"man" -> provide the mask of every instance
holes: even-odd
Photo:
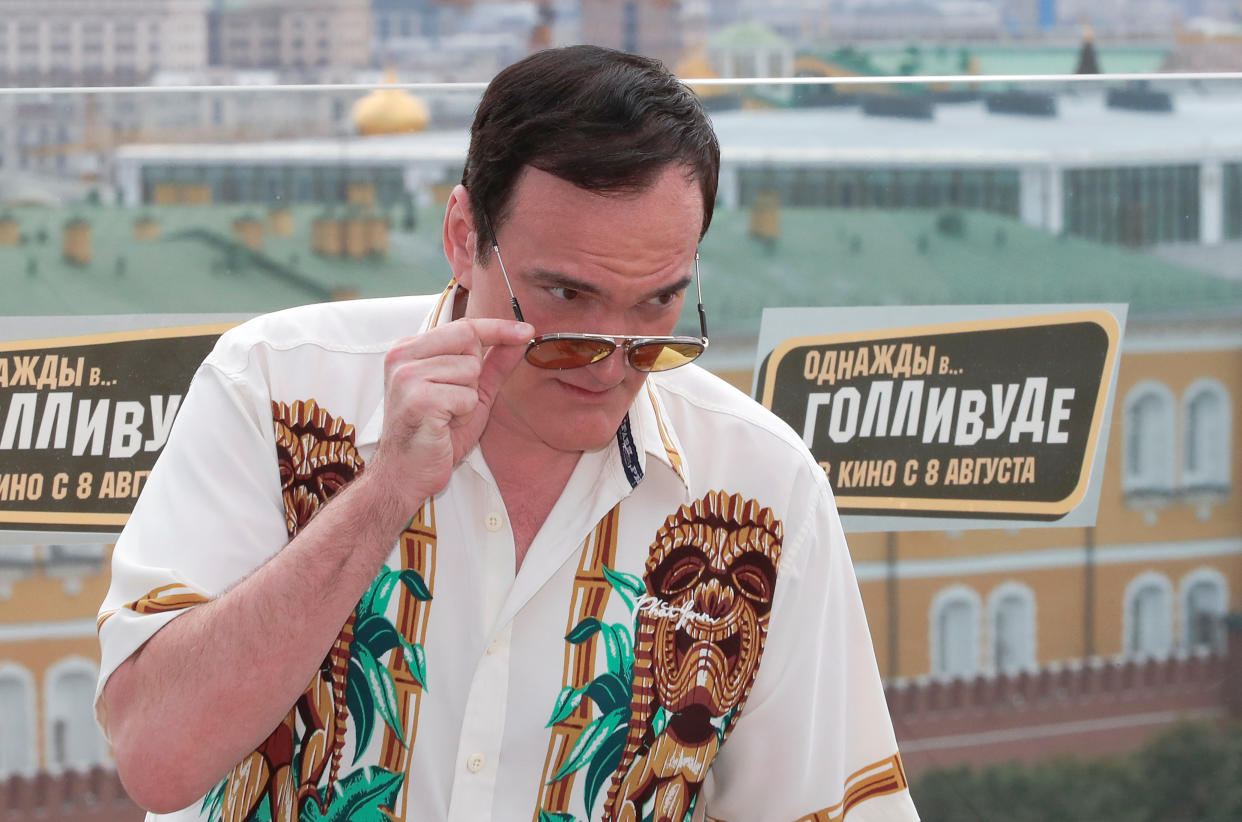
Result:
[[[315,306],[262,317],[226,334],[196,376],[168,444],[115,551],[113,585],[100,614],[103,658],[98,708],[124,782],[140,805],[179,819],[676,820],[914,819],[840,526],[824,476],[793,432],[739,393],[688,363],[707,345],[706,334],[671,337],[689,287],[699,302],[697,244],[710,223],[720,152],[696,98],[655,62],[589,46],[538,53],[497,75],[478,107],[463,182],[449,198],[442,239],[455,280],[443,295]]]

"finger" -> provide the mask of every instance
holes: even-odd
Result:
[[[481,372],[478,379],[478,393],[480,402],[486,407],[490,409],[501,387],[521,361],[525,351],[525,345],[499,345],[491,347],[484,358]]]
[[[534,335],[534,328],[530,324],[513,320],[489,318],[465,318],[449,324],[462,323],[469,324],[480,342],[485,347],[504,345],[523,345],[531,340]]]
[[[391,369],[388,383],[402,391],[417,391],[423,383],[446,383],[473,386],[477,386],[483,364],[482,355],[472,354],[446,354],[424,359],[414,359],[397,364]]]
[[[423,383],[420,391],[407,402],[399,406],[400,410],[400,420],[412,430],[424,429],[429,426],[448,425],[457,419],[467,417],[479,408],[480,399],[478,390],[474,386],[449,383]]]

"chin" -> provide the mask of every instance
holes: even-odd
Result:
[[[609,445],[614,441],[620,422],[624,417],[624,413],[612,421],[591,421],[567,419],[562,425],[551,424],[539,432],[541,439],[551,447],[563,451],[596,451]]]

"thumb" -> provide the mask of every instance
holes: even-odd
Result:
[[[479,377],[478,390],[480,403],[486,408],[490,409],[500,389],[521,361],[525,353],[526,343],[519,344],[500,344],[492,346],[484,356],[482,370]]]

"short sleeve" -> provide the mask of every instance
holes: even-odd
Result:
[[[225,591],[278,551],[287,540],[270,408],[265,389],[255,389],[244,375],[227,375],[208,361],[198,369],[182,404],[168,440],[113,551],[110,587],[98,616],[101,661],[96,703],[108,678],[119,665],[173,618]]]
[[[733,731],[710,770],[704,788],[706,819],[727,822],[906,822],[919,819],[906,785],[859,591],[835,505],[826,482],[811,481],[812,492],[803,509],[809,514],[787,538],[764,656],[750,697]]]

